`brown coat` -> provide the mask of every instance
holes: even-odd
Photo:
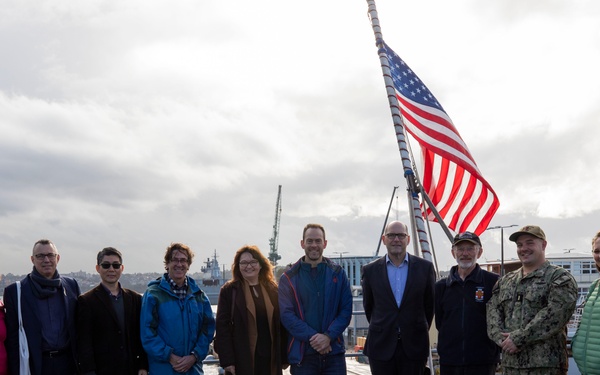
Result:
[[[254,351],[257,337],[254,305],[247,283],[240,281],[230,281],[221,288],[218,304],[216,322],[216,334],[214,342],[214,348],[218,355],[221,367],[236,366],[236,375],[253,375]],[[263,294],[269,297],[269,301],[266,301],[267,313],[271,318],[269,322],[271,331],[272,351],[272,375],[282,375],[282,364],[287,362],[285,347],[286,339],[285,329],[281,326],[279,313],[278,294],[277,287],[273,285],[261,285]],[[235,301],[231,301],[235,291]],[[233,310],[233,319],[231,316]]]

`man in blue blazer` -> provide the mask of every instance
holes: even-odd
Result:
[[[434,313],[434,297],[435,271],[431,262],[407,253],[406,249],[410,241],[407,226],[401,222],[395,221],[388,224],[382,239],[387,249],[387,254],[363,267],[362,273],[363,305],[369,325],[368,333],[363,353],[368,356],[372,375],[422,375],[429,353],[429,331]]]
[[[80,287],[74,279],[60,276],[56,269],[60,256],[54,244],[45,238],[35,243],[31,258],[33,269],[21,282],[21,314],[27,338],[30,358],[29,362],[32,375],[67,375],[76,374],[76,340],[75,315],[77,298],[80,293]],[[4,289],[4,303],[6,307],[6,315],[7,337],[5,342],[7,351],[9,374],[19,374],[20,364],[18,308],[16,284],[12,284]]]

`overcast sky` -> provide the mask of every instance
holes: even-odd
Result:
[[[331,257],[374,254],[394,185],[399,187],[390,218],[407,221],[406,186],[365,0],[261,1],[61,1],[7,0],[0,9],[0,195],[0,273],[29,273],[32,244],[41,237],[54,240],[61,254],[59,272],[93,271],[96,252],[108,245],[124,251],[126,272],[160,272],[165,247],[174,240],[189,244],[196,253],[193,273],[215,249],[228,268],[236,249],[245,244],[256,244],[267,254],[274,221],[278,185],[283,185],[279,251],[285,264],[303,255],[299,243],[303,226],[310,221],[324,224],[329,243],[325,253]],[[498,2],[427,0],[417,2],[378,0],[377,5],[384,39],[416,72],[442,104],[463,137],[482,172],[498,194],[501,205],[491,225],[539,224],[549,236],[548,252],[589,251],[592,236],[600,229],[599,161],[600,127],[600,2],[593,1]],[[442,271],[453,265],[448,243],[437,223],[432,223],[435,250]],[[500,230],[481,235],[487,259],[500,258]],[[508,236],[515,228],[507,228],[504,242],[507,259],[516,255]]]

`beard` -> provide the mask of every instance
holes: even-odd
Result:
[[[472,267],[477,262],[474,260],[457,260],[458,267],[462,269],[468,269]]]

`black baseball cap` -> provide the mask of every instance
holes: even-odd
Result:
[[[465,231],[467,232],[460,233],[455,236],[453,241],[453,245],[455,245],[460,242],[463,241],[467,241],[477,245],[482,246],[480,239],[477,235],[471,232]]]

